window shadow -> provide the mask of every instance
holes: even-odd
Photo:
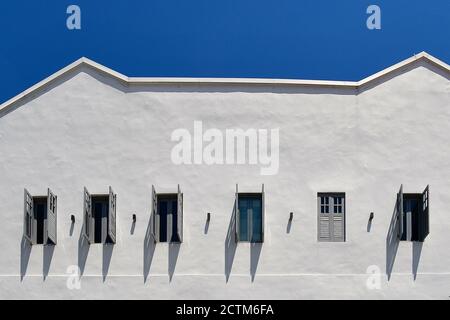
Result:
[[[103,250],[102,257],[103,255],[102,272],[103,281],[104,283],[108,274],[109,269],[113,251],[114,247],[114,244],[110,243],[106,243],[104,244],[103,245]]]
[[[416,280],[419,264],[421,256],[422,249],[423,245],[423,242],[413,241],[412,244],[412,265],[413,279]]]
[[[250,250],[250,267],[251,281],[254,282],[260,257],[261,252],[263,243],[251,243]]]
[[[225,274],[226,282],[228,282],[231,272],[234,259],[237,246],[236,237],[235,235],[236,231],[235,225],[236,213],[236,208],[237,204],[235,202],[233,209],[230,220],[224,246],[225,264]]]
[[[387,235],[386,240],[386,273],[389,282],[390,279],[395,260],[399,244],[400,241],[398,237],[399,229],[399,223],[397,211],[397,203],[395,203],[394,211],[392,216]]]
[[[80,272],[80,277],[83,275],[86,263],[87,258],[89,251],[90,245],[88,241],[84,235],[84,223],[83,225],[79,236],[78,243],[78,265]]]
[[[156,247],[156,243],[151,231],[151,228],[152,214],[149,219],[149,221],[144,239],[143,248],[143,270],[144,284],[147,280],[147,278],[150,271],[151,264],[153,259],[154,253]]]
[[[20,269],[21,281],[22,281],[26,274],[27,269],[30,256],[31,252],[32,246],[25,237],[22,237],[21,244],[20,243],[21,249]]]
[[[174,274],[181,245],[181,243],[169,243],[168,246],[168,268],[169,280],[171,283]]]
[[[44,245],[43,248],[43,280],[45,281],[49,273],[50,268],[53,255],[55,247],[55,245]]]

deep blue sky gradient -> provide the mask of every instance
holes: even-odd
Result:
[[[122,0],[13,0],[0,2],[0,57],[1,83],[0,102],[7,100],[82,56],[87,57],[128,76],[225,77],[246,77],[359,80],[423,50],[450,64],[450,0],[383,0],[377,1],[355,0]],[[71,31],[66,28],[66,7],[71,4],[80,5],[82,15],[82,30]],[[382,14],[382,30],[368,30],[366,26],[366,8],[371,4],[380,5]]]

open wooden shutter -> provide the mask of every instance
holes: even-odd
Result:
[[[94,226],[93,222],[92,211],[91,196],[86,187],[84,189],[84,235],[88,241],[90,243],[94,243]]]
[[[399,223],[399,232],[398,237],[401,238],[403,234],[404,230],[404,221],[403,202],[403,193],[402,184],[397,195],[397,211]]]
[[[29,192],[25,189],[24,190],[24,227],[23,234],[30,244],[34,244],[33,237],[33,198]]]
[[[419,220],[419,241],[423,242],[429,233],[429,184],[425,189],[422,194],[422,210],[420,214],[421,214]]]
[[[181,192],[180,185],[178,185],[177,202],[177,227],[178,237],[180,242],[183,242],[183,195]]]
[[[155,243],[158,242],[160,238],[159,233],[159,218],[157,214],[157,193],[156,193],[154,185],[152,185],[152,204],[151,223],[151,230],[153,238]]]
[[[262,184],[262,193],[261,198],[262,196],[261,203],[261,223],[262,223],[261,228],[261,242],[264,242],[264,235],[265,217],[265,195],[264,184]]]
[[[47,244],[52,244],[56,245],[57,241],[57,196],[53,194],[51,190],[48,187],[47,200],[47,222],[46,220],[47,225],[46,232],[47,234],[44,240],[46,245]]]
[[[109,199],[108,220],[108,234],[110,238],[113,243],[116,243],[116,197],[117,195],[115,194],[110,185],[109,190]]]
[[[240,236],[239,238],[240,232],[240,223],[239,225],[240,218],[239,205],[239,201],[238,184],[236,184],[235,201],[235,241],[238,242],[240,241]]]

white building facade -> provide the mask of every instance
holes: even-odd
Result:
[[[446,207],[450,202],[450,66],[423,52],[359,82],[255,79],[130,78],[83,58],[0,106],[0,215],[1,219],[0,298],[5,299],[331,299],[447,298],[450,294],[450,221]]]

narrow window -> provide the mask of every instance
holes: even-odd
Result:
[[[397,196],[397,201],[396,208],[397,212],[398,234],[399,240],[404,241],[424,241],[429,233],[429,189],[428,185],[422,193],[403,193],[402,186]]]
[[[178,193],[156,193],[154,186],[152,186],[152,200],[153,206],[152,211],[151,222],[152,234],[155,242],[180,243],[183,241],[183,195],[178,185]]]
[[[57,241],[56,233],[57,221],[57,198],[49,188],[46,196],[32,196],[25,188],[24,195],[25,193],[24,202],[24,236],[30,244],[42,244],[47,245],[49,244],[56,245]]]
[[[99,194],[91,195],[85,187],[84,193],[84,224],[83,228],[85,237],[88,239],[89,243],[116,243],[116,195],[110,186],[109,190],[109,194]]]
[[[243,242],[260,243],[264,242],[264,186],[262,192],[254,193],[238,193],[238,186],[236,186],[236,200],[235,198],[236,208],[235,224],[236,232],[236,240]]]
[[[345,241],[345,193],[318,193],[318,241],[343,242]]]

